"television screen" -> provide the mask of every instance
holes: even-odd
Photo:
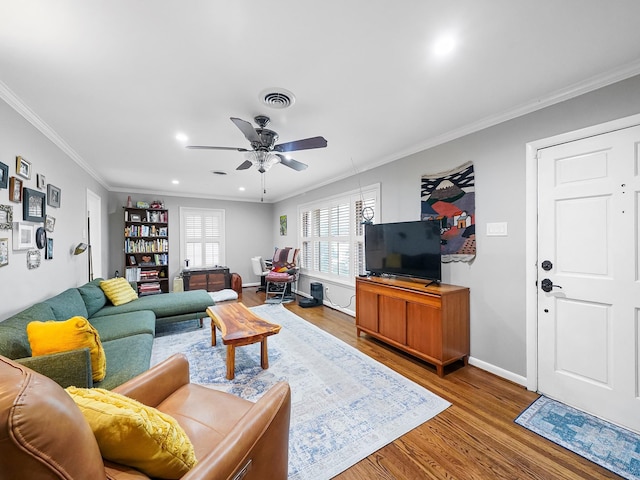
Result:
[[[366,269],[373,275],[380,275],[385,274],[414,277],[436,281],[441,281],[441,248],[439,223],[431,221],[413,221],[370,225],[365,225],[365,247]]]

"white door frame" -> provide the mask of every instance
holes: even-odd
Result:
[[[538,344],[537,331],[538,325],[537,310],[537,303],[538,289],[536,285],[537,277],[537,253],[538,249],[537,234],[537,198],[538,180],[537,175],[538,169],[537,154],[538,150],[549,147],[634,126],[640,125],[640,114],[637,114],[601,124],[547,138],[527,143],[526,148],[526,250],[525,290],[526,340],[526,369],[527,379],[526,386],[528,390],[538,391]]]
[[[86,219],[93,207],[95,211],[93,215],[91,215],[90,220],[91,248],[88,253],[91,255],[91,260],[93,267],[93,275],[95,279],[103,276],[103,267],[102,258],[103,254],[102,241],[102,200],[100,196],[87,187],[86,194],[85,230],[87,228]]]

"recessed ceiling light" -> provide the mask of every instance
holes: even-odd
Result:
[[[175,184],[176,185],[180,183],[179,180],[172,180],[172,184]]]
[[[239,191],[244,191],[247,189],[244,187],[239,187]]]
[[[454,49],[456,45],[456,41],[454,37],[450,35],[445,35],[436,40],[436,41],[433,45],[433,51],[436,55],[440,56],[444,56],[450,54]]]
[[[188,139],[187,135],[183,133],[180,132],[176,134],[175,138],[180,142],[186,142]]]

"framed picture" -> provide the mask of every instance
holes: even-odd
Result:
[[[45,227],[46,231],[51,233],[54,232],[55,225],[55,221],[56,221],[55,217],[48,215],[46,215],[45,222]]]
[[[37,188],[42,190],[45,188],[46,182],[46,178],[45,176],[41,174],[37,174]]]
[[[279,230],[281,236],[286,236],[287,234],[287,216],[285,215],[281,215],[279,224],[280,226]]]
[[[0,238],[0,267],[8,265],[9,261],[9,247],[8,238]]]
[[[34,269],[39,267],[40,266],[41,258],[41,254],[40,250],[29,250],[27,253],[27,265],[28,269]]]
[[[17,155],[16,160],[16,174],[26,179],[31,179],[31,163],[22,157]]]
[[[35,236],[36,246],[38,249],[42,249],[46,247],[47,243],[47,236],[46,231],[43,227],[39,227],[36,229]]]
[[[20,222],[14,222],[13,229],[13,250],[27,250],[33,248],[35,240],[34,241],[35,230],[33,225],[28,224]]]
[[[12,206],[6,205],[0,205],[0,229],[11,230],[13,226],[13,210]]]
[[[136,257],[133,255],[129,255],[129,265],[131,266],[133,266],[137,265]]]
[[[19,203],[22,201],[22,192],[23,184],[22,180],[16,177],[11,177],[9,184],[9,199],[14,202]]]
[[[57,187],[56,187],[51,184],[47,184],[47,204],[55,208],[59,208],[61,200],[61,190]]]
[[[49,260],[53,259],[53,239],[51,238],[47,238],[47,244],[45,254],[45,260]]]
[[[1,162],[0,163],[0,188],[4,188],[5,190],[8,186],[9,172],[9,167],[5,164]]]
[[[23,190],[23,221],[44,222],[46,213],[45,196],[44,192],[39,192],[35,190],[24,187]]]
[[[138,214],[131,214],[130,219],[131,222],[140,222],[141,220],[141,216]]]

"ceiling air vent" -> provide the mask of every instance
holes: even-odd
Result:
[[[260,94],[260,100],[266,105],[272,108],[283,109],[290,107],[295,103],[295,97],[293,93],[287,90],[279,88],[271,88],[263,90]]]
[[[211,172],[212,174],[222,176],[227,175],[227,172],[218,170],[212,170]]]

